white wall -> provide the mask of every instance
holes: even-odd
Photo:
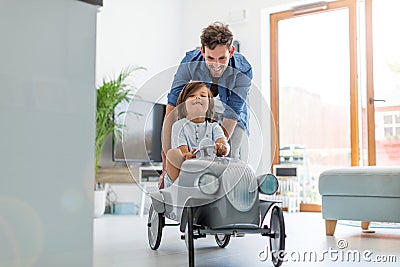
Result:
[[[98,15],[97,28],[97,37],[96,78],[98,85],[104,77],[114,77],[124,68],[128,66],[142,66],[148,70],[135,72],[132,80],[138,89],[137,95],[146,100],[166,103],[166,94],[170,87],[176,68],[185,52],[182,46],[182,35],[183,23],[182,17],[183,9],[183,0],[156,0],[150,1],[128,0],[104,0],[104,5]],[[112,153],[111,137],[106,144],[100,163],[104,167],[118,165],[111,161]]]
[[[1,166],[0,185],[0,266],[36,266],[40,267],[67,266],[92,266],[93,182],[94,178],[95,60],[96,7],[79,1],[61,0],[0,0],[0,31],[2,35],[0,45],[0,78],[1,82],[0,97],[0,124],[2,134],[0,140],[0,162]]]
[[[182,47],[182,17],[183,9],[182,0],[154,0],[150,1],[130,0],[104,0],[104,4],[98,16],[97,57],[97,67],[96,74],[98,84],[105,77],[109,77],[117,74],[123,68],[129,65],[143,66],[148,70],[137,72],[134,79],[136,84],[139,88],[151,79],[152,84],[151,88],[140,89],[139,95],[145,99],[150,100],[157,99],[168,90],[172,79],[170,76],[166,77],[162,74],[165,70],[177,65],[183,57],[185,51]]]
[[[98,85],[104,77],[114,77],[127,65],[144,67],[148,70],[136,72],[132,80],[138,89],[137,95],[146,100],[166,103],[166,94],[169,90],[177,66],[184,55],[185,51],[182,45],[183,35],[183,0],[154,0],[150,1],[128,0],[104,0],[104,5],[98,15],[97,28],[97,37],[96,78]],[[111,187],[116,192],[119,202],[133,202],[139,205],[141,198],[141,189],[135,185],[115,185]],[[111,138],[108,139],[99,164],[104,167],[126,167],[125,164],[112,162],[112,147]]]

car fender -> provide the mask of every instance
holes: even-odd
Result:
[[[165,207],[164,198],[160,191],[156,191],[154,192],[150,192],[149,194],[151,198],[154,209],[157,213],[164,213],[165,211]]]
[[[186,200],[183,210],[182,208],[182,213],[180,219],[180,230],[181,232],[185,232],[185,228],[187,223],[187,207],[192,207],[193,211],[193,214],[195,214],[195,210],[200,206],[206,205],[210,203],[210,198],[205,198],[191,197]]]

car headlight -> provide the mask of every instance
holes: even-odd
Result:
[[[259,185],[259,192],[263,193],[264,194],[271,195],[275,193],[278,189],[279,185],[279,183],[276,177],[272,174],[264,174],[266,175],[261,175],[257,177],[257,178]]]
[[[203,174],[199,179],[198,182],[198,186],[202,193],[203,192],[205,194],[214,194],[218,191],[220,184],[219,179],[213,175],[208,173],[207,174]]]

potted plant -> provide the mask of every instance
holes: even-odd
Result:
[[[133,94],[136,89],[133,85],[129,83],[128,79],[134,71],[145,68],[139,67],[127,67],[121,71],[117,78],[108,80],[103,79],[102,83],[97,90],[96,128],[95,151],[95,174],[97,178],[100,159],[108,136],[111,134],[122,136],[125,123],[118,123],[114,120],[114,116],[121,116],[124,112],[118,114],[114,114],[116,106],[124,102],[129,102]],[[106,192],[104,185],[97,184],[95,180],[94,188],[95,190],[95,202],[94,206],[95,217],[101,216],[104,212],[105,208]]]

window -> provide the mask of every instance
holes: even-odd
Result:
[[[389,114],[387,112],[383,117],[383,126],[384,138],[387,139],[400,139],[400,112],[397,112]]]

